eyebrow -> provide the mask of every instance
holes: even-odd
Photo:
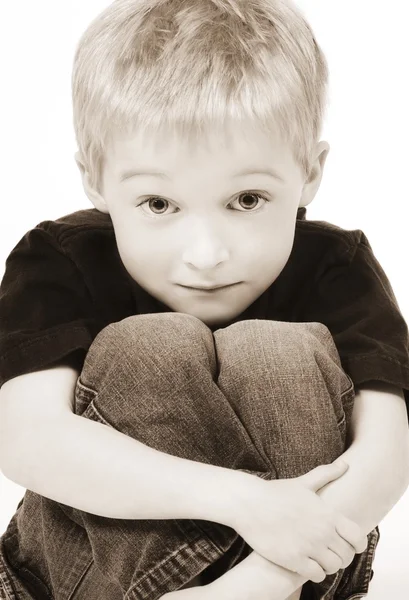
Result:
[[[145,170],[132,169],[126,171],[120,175],[120,182],[127,180],[134,177],[147,176],[155,176],[164,179],[171,180],[172,178],[170,174],[165,172],[161,172],[157,170],[153,169]],[[242,176],[253,175],[266,175],[274,178],[284,183],[284,179],[273,169],[269,168],[249,168],[242,171],[231,174],[234,178]]]

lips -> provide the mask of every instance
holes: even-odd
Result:
[[[237,283],[234,283],[230,284],[222,284],[211,286],[198,286],[188,285],[190,286],[179,284],[180,286],[185,288],[203,291],[212,291],[223,288],[230,287],[231,287],[238,284]]]

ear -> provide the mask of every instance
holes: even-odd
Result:
[[[89,179],[89,175],[85,168],[84,164],[81,159],[80,152],[76,152],[74,156],[75,160],[80,171],[84,190],[87,196],[96,209],[104,213],[109,214],[108,208],[103,198],[96,190],[91,187]]]
[[[315,152],[315,158],[313,161],[309,175],[306,180],[303,189],[300,201],[299,207],[303,207],[306,206],[312,202],[320,186],[326,161],[330,148],[328,142],[324,141],[320,141],[317,145]]]

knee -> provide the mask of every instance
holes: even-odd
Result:
[[[231,325],[223,331],[229,332],[230,336],[244,345],[249,339],[252,344],[271,344],[275,343],[277,350],[284,349],[288,346],[292,348],[299,346],[307,351],[315,345],[322,345],[333,344],[333,340],[331,334],[328,329],[324,324],[317,322],[289,322],[270,320],[253,319],[241,321]]]
[[[159,351],[162,355],[167,353],[181,355],[185,350],[191,354],[192,344],[200,344],[213,335],[203,322],[194,316],[183,313],[156,313],[131,316],[107,327],[105,331],[108,336],[113,336],[129,353],[136,349],[139,354],[140,350],[153,353]]]
[[[330,357],[334,362],[339,362],[339,357],[331,333],[324,324],[316,322],[303,323],[262,320],[246,320],[234,324],[222,331],[229,341],[229,346],[234,354],[234,363],[238,371],[243,372],[243,366],[249,367],[249,360],[254,369],[260,368],[264,372],[267,364],[269,368],[275,364],[280,369],[300,371],[300,365],[303,369],[314,368],[323,356]]]
[[[213,338],[212,333],[202,321],[191,315],[183,313],[155,313],[131,316],[109,325],[99,332],[88,352],[85,364],[106,373],[119,364],[125,365],[140,366],[144,361],[155,362],[160,366],[169,361],[175,366],[184,361],[188,361],[194,352],[200,350],[209,352],[213,346]]]
[[[131,423],[136,424],[135,419],[146,424],[156,415],[158,423],[170,406],[172,412],[179,401],[176,391],[187,388],[205,368],[206,372],[215,371],[215,358],[213,334],[198,318],[182,313],[154,313],[156,314],[136,315],[111,324],[99,332],[88,352],[80,376],[79,395],[84,387],[90,389],[94,396],[94,405],[105,420],[122,431]],[[152,398],[150,402],[143,401],[147,397]],[[141,397],[142,401],[134,400]]]

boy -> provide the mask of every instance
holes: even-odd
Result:
[[[305,219],[305,209],[319,189],[329,145],[318,141],[325,101],[326,62],[307,24],[291,4],[280,2],[118,0],[93,22],[78,45],[73,78],[74,119],[79,148],[76,157],[86,192],[95,208],[41,224],[26,234],[8,258],[0,296],[2,471],[28,489],[2,540],[0,584],[4,598],[131,599],[248,598],[357,598],[367,593],[380,523],[408,486],[408,432],[405,402],[409,387],[408,334],[391,288],[363,233]],[[186,588],[200,573],[200,586]],[[365,489],[376,482],[376,498]]]

